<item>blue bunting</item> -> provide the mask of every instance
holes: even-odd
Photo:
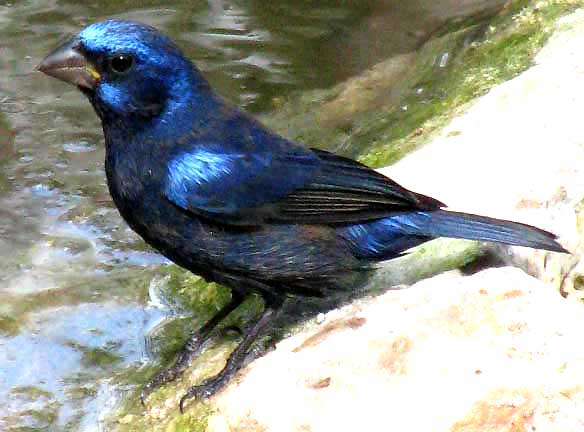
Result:
[[[102,121],[106,147],[106,174],[111,195],[123,218],[145,241],[178,264],[212,281],[228,285],[233,291],[232,301],[191,338],[172,367],[159,373],[144,388],[142,400],[159,385],[177,378],[204,346],[215,326],[253,291],[263,296],[266,306],[261,318],[250,328],[220,374],[189,390],[180,403],[193,396],[207,397],[223,386],[242,364],[254,340],[270,323],[288,295],[324,296],[337,289],[375,262],[399,256],[415,245],[442,236],[499,242],[565,252],[551,233],[524,224],[443,210],[441,201],[408,190],[388,178],[355,161],[320,150],[310,149],[281,137],[218,96],[199,71],[169,38],[147,25],[129,21],[109,20],[93,24],[48,56],[38,67],[45,73],[77,86],[87,97]]]

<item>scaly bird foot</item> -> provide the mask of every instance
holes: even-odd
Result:
[[[219,323],[243,302],[244,297],[236,292],[233,291],[231,301],[227,304],[200,329],[192,335],[178,355],[174,365],[156,374],[143,388],[140,395],[140,399],[143,406],[146,406],[145,402],[149,395],[157,388],[162,385],[175,380],[188,368],[193,358],[201,353]]]
[[[204,380],[201,384],[190,387],[188,391],[181,398],[179,404],[180,412],[184,414],[184,409],[186,401],[193,398],[203,400],[211,397],[227,384],[231,377],[231,375],[221,373],[213,377]]]
[[[181,413],[183,413],[186,401],[193,398],[205,399],[210,397],[218,391],[246,364],[246,360],[250,354],[254,354],[249,350],[259,336],[269,328],[283,304],[285,298],[276,296],[268,296],[264,294],[265,307],[258,321],[250,328],[245,331],[243,339],[229,357],[224,368],[216,376],[206,379],[199,385],[191,387],[181,399],[179,406]]]
[[[177,359],[174,365],[159,372],[144,386],[140,394],[140,399],[143,406],[146,406],[146,400],[153,391],[159,387],[169,382],[176,380],[187,368],[190,364],[193,358],[199,354],[204,346],[204,342],[209,338],[203,339],[198,334],[189,339],[189,340],[183,349],[178,355]]]

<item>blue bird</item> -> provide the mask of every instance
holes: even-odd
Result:
[[[281,137],[216,94],[201,73],[169,38],[150,26],[131,21],[109,20],[92,24],[46,57],[37,69],[76,86],[88,98],[102,122],[106,148],[105,168],[110,193],[123,218],[145,241],[175,263],[211,281],[223,284],[232,290],[232,300],[190,338],[172,366],[156,375],[142,390],[142,402],[157,386],[176,379],[196,356],[217,325],[251,293],[260,294],[266,304],[260,318],[244,333],[243,340],[230,356],[222,372],[189,389],[180,402],[181,412],[187,398],[208,397],[217,391],[238,371],[256,338],[267,330],[288,296],[326,296],[339,289],[349,277],[371,268],[373,263],[398,257],[409,249],[439,236],[481,240],[566,252],[551,233],[524,224],[444,210],[441,201],[410,191],[361,163],[322,150],[310,149]]]

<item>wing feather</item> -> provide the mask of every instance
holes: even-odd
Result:
[[[432,198],[409,191],[387,177],[356,161],[324,151],[312,149],[321,161],[320,170],[309,184],[292,192],[279,202],[273,220],[283,222],[310,223],[345,223],[369,220],[415,210],[433,210],[445,206],[441,202]]]
[[[307,149],[291,143],[287,147],[285,139],[271,151],[255,152],[226,152],[221,146],[201,143],[189,151],[183,150],[170,161],[164,188],[164,195],[176,205],[187,211],[227,224],[244,225],[258,225],[262,223],[335,224],[367,221],[414,210],[434,210],[444,206],[440,201],[409,191],[385,176],[358,162],[321,150]]]

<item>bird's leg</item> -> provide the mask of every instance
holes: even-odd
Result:
[[[265,307],[258,321],[250,328],[245,331],[243,339],[227,360],[225,367],[215,376],[205,379],[201,384],[191,387],[181,399],[179,406],[182,414],[184,410],[185,402],[189,399],[196,397],[201,398],[207,398],[213,395],[226,384],[245,363],[249,349],[259,336],[272,324],[283,304],[285,299],[283,297],[264,294]]]
[[[143,388],[140,395],[141,402],[144,406],[146,398],[158,387],[174,380],[181,375],[190,364],[193,358],[200,353],[205,343],[210,337],[213,331],[221,321],[225,318],[242,303],[245,298],[242,294],[232,289],[232,299],[198,330],[193,333],[187,341],[182,350],[178,352],[175,362],[172,366],[161,371],[152,378]]]

